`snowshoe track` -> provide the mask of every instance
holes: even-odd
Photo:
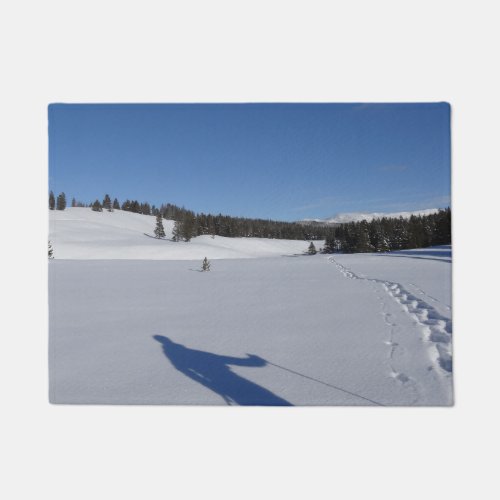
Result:
[[[403,350],[395,340],[395,334],[397,326],[396,324],[392,322],[392,314],[388,313],[386,303],[379,295],[379,299],[382,305],[382,309],[381,313],[383,316],[385,322],[390,328],[390,339],[384,343],[390,347],[389,359],[391,372],[390,375],[400,384],[410,387],[414,394],[414,399],[408,404],[412,405],[417,403],[420,399],[421,395],[418,383],[411,377],[405,373],[397,370],[395,366],[394,358],[397,351]]]
[[[442,315],[435,309],[425,301],[406,290],[401,284],[388,281],[365,277],[356,275],[355,273],[339,263],[332,256],[328,260],[336,265],[337,269],[348,279],[358,279],[380,284],[385,292],[400,304],[403,309],[422,327],[426,340],[433,344],[435,348],[433,355],[434,360],[437,365],[448,374],[452,372],[452,354],[451,349],[452,327],[452,321]],[[400,376],[407,377],[403,374],[396,374],[395,378],[403,382]],[[393,325],[386,318],[386,322],[390,325]],[[391,358],[394,351],[394,345],[391,354]],[[423,295],[426,292],[421,291]]]

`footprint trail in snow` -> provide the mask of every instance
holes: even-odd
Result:
[[[337,269],[346,277],[350,279],[363,280],[381,285],[382,290],[396,301],[421,327],[426,340],[432,344],[434,348],[431,356],[435,364],[441,368],[443,374],[450,376],[452,370],[452,353],[451,349],[452,327],[451,320],[443,316],[434,308],[425,301],[406,290],[401,284],[389,281],[359,276],[352,271],[336,261],[332,256],[328,260],[336,265]],[[403,382],[409,381],[406,375],[397,372],[393,370],[395,378]],[[392,328],[396,326],[390,320],[390,316],[384,311],[386,323]],[[391,347],[391,359],[396,346],[392,339],[388,342]],[[426,294],[422,290],[418,289],[421,293]]]

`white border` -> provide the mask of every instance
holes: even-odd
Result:
[[[422,499],[459,495],[493,498],[498,491],[495,461],[490,455],[498,446],[498,343],[494,265],[499,246],[493,202],[497,200],[499,82],[495,48],[500,45],[495,3],[481,0],[467,6],[453,1],[253,1],[169,2],[151,1],[2,1],[0,13],[2,103],[0,156],[2,168],[2,294],[0,374],[2,383],[0,456],[3,460],[0,494],[3,498],[184,498],[349,498]],[[368,102],[443,101],[453,104],[453,193],[455,281],[454,312],[456,407],[449,409],[402,409],[341,408],[249,409],[141,407],[51,407],[47,401],[46,321],[46,218],[47,164],[46,107],[49,102],[266,102],[279,101]]]

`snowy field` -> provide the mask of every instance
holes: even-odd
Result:
[[[297,250],[307,246],[304,242],[233,240],[231,258],[225,258],[226,247],[217,248],[217,242],[228,238],[206,238],[212,249],[212,271],[205,274],[199,271],[206,244],[198,238],[185,244],[148,239],[140,222],[154,218],[126,213],[93,213],[88,209],[75,209],[55,214],[68,216],[75,210],[116,220],[137,219],[137,228],[129,224],[117,233],[130,232],[129,241],[143,241],[143,252],[153,252],[155,243],[173,251],[161,260],[158,252],[154,260],[104,260],[102,256],[113,244],[98,244],[98,230],[95,225],[88,230],[96,239],[81,245],[86,260],[78,260],[77,230],[65,241],[61,226],[69,229],[72,219],[58,220],[52,238],[56,259],[49,262],[50,324],[50,401],[58,403],[332,405],[452,405],[451,348],[451,247],[441,247],[381,254],[294,256]],[[177,260],[176,245],[187,248],[192,260]],[[234,258],[238,252],[248,257],[255,253],[259,258]],[[58,252],[73,256],[63,260]],[[265,256],[272,248],[275,255]]]

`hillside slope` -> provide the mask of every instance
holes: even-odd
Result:
[[[158,240],[154,237],[155,217],[118,210],[111,212],[95,212],[88,208],[68,208],[63,211],[49,211],[49,238],[54,249],[54,258],[59,259],[131,259],[154,260],[185,260],[202,259],[206,256],[210,259],[249,258],[297,254],[306,251],[309,242],[294,240],[283,240],[259,238],[234,238],[202,236],[193,239],[189,242],[171,242],[173,221],[163,220],[167,239]],[[317,249],[322,246],[324,242],[316,242]]]

